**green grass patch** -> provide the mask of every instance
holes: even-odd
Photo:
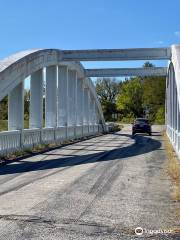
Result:
[[[8,120],[0,120],[0,132],[3,131],[7,131],[8,129]],[[27,129],[29,128],[29,122],[30,121],[26,120],[24,122],[24,128]]]

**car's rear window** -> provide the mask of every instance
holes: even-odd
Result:
[[[135,123],[144,123],[149,124],[149,121],[146,119],[137,119],[136,118]]]

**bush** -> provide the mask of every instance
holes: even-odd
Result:
[[[165,122],[165,108],[166,107],[162,106],[157,110],[155,117],[155,123],[158,124],[164,124]]]
[[[134,115],[131,113],[128,114],[121,119],[120,122],[125,123],[132,123],[135,119]]]

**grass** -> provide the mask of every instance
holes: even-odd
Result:
[[[167,170],[169,176],[170,176],[172,184],[172,190],[173,188],[171,195],[174,201],[180,202],[180,161],[178,161],[177,156],[166,134],[165,136],[165,146],[167,154],[168,159]],[[180,212],[179,215],[180,217]]]
[[[0,120],[0,132],[3,131],[7,131],[8,129],[8,120]],[[29,122],[30,121],[26,120],[24,122],[24,127],[25,129],[29,128]]]
[[[7,131],[8,129],[8,120],[0,120],[0,131]]]
[[[176,202],[180,203],[180,162],[177,157],[176,153],[173,148],[171,144],[169,139],[165,133],[164,134],[164,140],[165,148],[168,160],[167,163],[167,172],[171,180],[172,186],[171,198]],[[172,229],[172,234],[180,235],[180,227],[178,226],[170,229]],[[175,217],[177,220],[178,222],[180,219],[180,209],[178,206],[175,210]]]

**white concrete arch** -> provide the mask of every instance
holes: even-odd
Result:
[[[69,69],[77,71],[77,78],[85,78],[84,69],[82,65],[78,62],[62,62],[63,56],[63,51],[56,49],[37,49],[35,50],[28,50],[17,53],[1,61],[0,62],[0,101],[14,88],[24,79],[33,73],[45,67],[56,65],[66,65]],[[103,120],[102,110],[96,95],[94,87],[89,77],[85,82],[96,100],[98,109]]]
[[[53,142],[59,140],[71,139],[96,134],[97,132],[105,130],[105,122],[99,101],[97,97],[95,89],[91,79],[85,76],[83,66],[78,62],[62,62],[62,51],[55,49],[40,49],[36,50],[29,50],[18,53],[0,61],[0,100],[9,95],[8,118],[8,126],[9,132],[0,132],[0,153],[4,151],[8,152],[12,149],[17,149],[43,142]],[[23,97],[24,91],[23,81],[29,76],[31,76],[30,101],[30,129],[23,129],[24,117],[23,105],[24,101]],[[43,78],[44,70],[45,68],[46,80],[45,105],[45,128],[43,128]],[[8,137],[4,140],[8,134],[11,145],[7,141]],[[12,141],[13,136],[15,142]]]
[[[175,150],[179,157],[180,157],[180,46],[174,45],[172,47],[172,57],[170,62],[169,63],[167,76],[166,93],[166,116],[167,134]]]

